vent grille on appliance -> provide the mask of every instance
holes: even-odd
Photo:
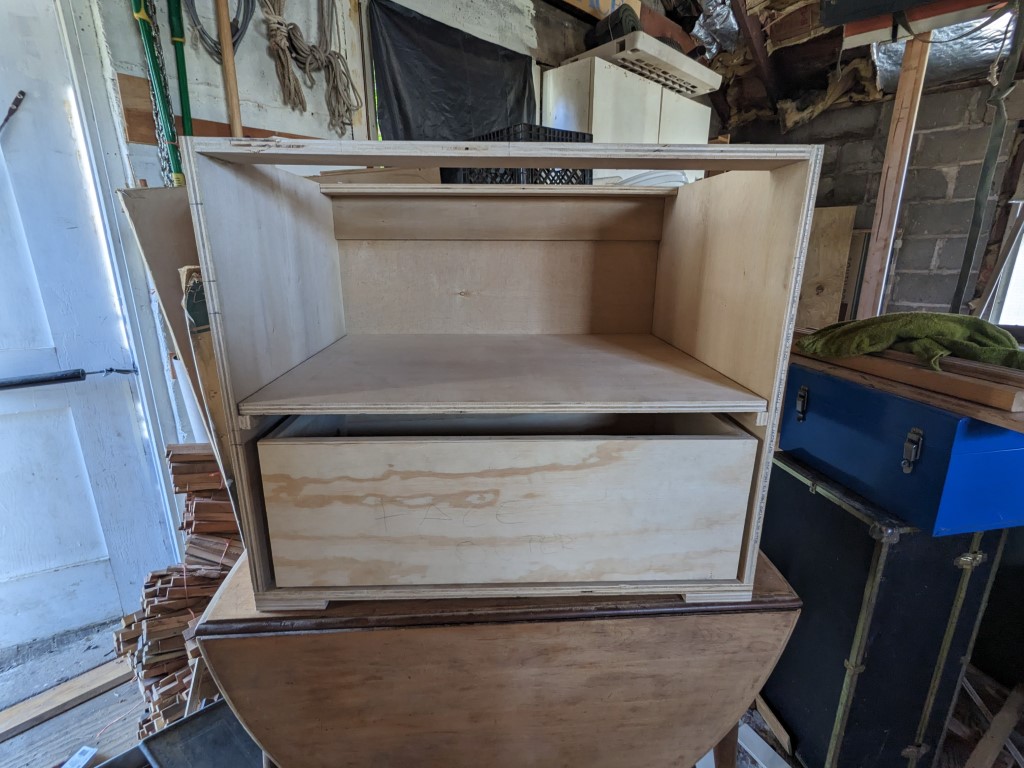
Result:
[[[655,82],[672,91],[691,98],[715,91],[721,86],[721,76],[709,68],[690,59],[685,55],[643,32],[635,32],[566,60],[564,64],[595,57],[603,59]]]

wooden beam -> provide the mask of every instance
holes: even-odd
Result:
[[[983,736],[971,754],[966,764],[966,768],[991,768],[1000,754],[1006,741],[1024,714],[1024,683],[1015,687],[1000,710],[993,719],[989,728]]]
[[[865,261],[864,274],[856,316],[860,319],[876,316],[881,313],[906,175],[929,54],[931,32],[907,41],[896,94],[877,200],[869,248]]]
[[[131,680],[133,673],[125,658],[121,658],[104,664],[0,712],[0,742],[5,741],[83,703]]]
[[[153,111],[148,79],[117,72],[117,81],[126,141],[132,143],[156,146],[157,142]],[[193,117],[193,135],[205,137],[231,137],[230,127],[227,123]],[[252,138],[263,138],[276,137],[307,139],[312,137],[269,129],[242,126],[244,136]],[[182,127],[181,116],[174,115],[177,135],[181,136]]]
[[[778,79],[773,64],[770,59],[765,42],[764,30],[759,19],[747,13],[745,0],[731,0],[732,9],[738,23],[741,32],[750,49],[759,75],[765,87],[766,92],[773,105],[777,102],[779,95]]]

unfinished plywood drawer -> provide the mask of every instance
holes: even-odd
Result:
[[[535,414],[531,415],[428,417],[296,417],[258,444],[275,577],[278,587],[338,587],[350,597],[403,597],[403,588],[459,587],[458,594],[520,594],[528,584],[550,594],[610,591],[679,592],[679,581],[734,579],[738,569],[757,441],[725,419],[712,415]]]

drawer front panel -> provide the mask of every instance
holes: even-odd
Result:
[[[302,438],[261,441],[259,449],[276,584],[280,587],[313,587],[624,582],[736,578],[757,442],[744,434],[688,437]]]

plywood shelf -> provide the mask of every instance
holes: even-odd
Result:
[[[364,334],[346,336],[273,381],[238,404],[243,415],[386,413],[423,414],[427,413],[658,412],[764,412],[766,401],[685,353],[649,334],[582,335],[400,334]]]
[[[487,184],[358,184],[343,182],[325,182],[320,184],[321,193],[330,197],[551,197],[559,198],[592,197],[626,198],[631,197],[650,197],[663,198],[677,195],[678,187],[602,185],[557,185],[535,184],[529,185]]]

